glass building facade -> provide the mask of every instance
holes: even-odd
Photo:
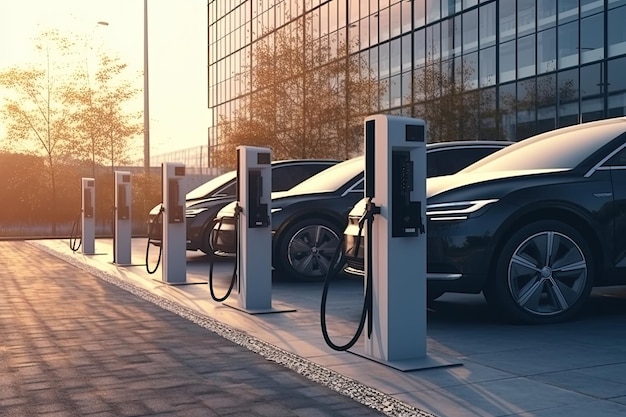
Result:
[[[486,105],[493,107],[481,124],[481,139],[520,140],[541,132],[568,125],[626,114],[626,0],[282,0],[208,0],[209,100],[213,121],[209,136],[209,148],[219,145],[218,119],[220,115],[230,116],[247,90],[249,75],[244,69],[249,67],[256,42],[276,29],[291,25],[305,14],[313,20],[312,34],[322,42],[337,45],[339,41],[352,41],[350,54],[360,54],[388,88],[379,105],[379,112],[417,117],[419,113],[419,92],[411,91],[415,77],[427,64],[435,63],[439,72],[461,67],[468,76],[467,87],[478,90]]]

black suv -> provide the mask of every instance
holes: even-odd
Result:
[[[187,238],[187,250],[200,250],[208,255],[212,253],[209,242],[209,236],[214,224],[214,219],[218,211],[227,204],[235,200],[236,192],[236,171],[233,170],[214,178],[192,190],[186,194],[186,216]],[[272,162],[272,191],[285,191],[323,170],[336,164],[341,161],[328,159],[304,159],[302,160],[284,160]],[[150,212],[149,221],[154,222],[160,210],[160,205],[156,205]],[[161,228],[156,228],[155,232],[159,233]]]

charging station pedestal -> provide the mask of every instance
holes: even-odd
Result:
[[[81,231],[82,253],[91,255],[95,254],[95,178],[82,178],[81,197],[82,202],[81,211]]]
[[[370,244],[373,255],[371,265],[365,259],[365,271],[372,274],[372,327],[371,338],[366,335],[363,356],[403,371],[455,365],[450,361],[439,358],[426,357],[426,215],[426,123],[422,120],[397,116],[376,115],[365,118],[365,194],[380,208],[380,213],[374,217],[371,243],[365,238],[366,249]]]
[[[185,177],[185,166],[181,163],[166,162],[162,164],[162,196],[163,200],[162,237],[162,281],[171,285],[181,285],[199,283],[206,283],[205,281],[189,282],[186,278],[186,194],[180,182]]]
[[[114,226],[115,230],[114,237],[114,255],[115,263],[119,265],[131,265],[131,244],[132,236],[131,203],[132,194],[131,183],[131,174],[127,171],[115,171],[115,207]]]
[[[271,207],[272,174],[271,165],[271,152],[269,148],[246,146],[237,146],[237,199],[240,210],[238,221],[238,246],[237,251],[238,285],[238,305],[228,305],[251,314],[259,314],[289,311],[294,310],[281,310],[272,308],[271,294],[272,290],[272,244],[270,215]]]

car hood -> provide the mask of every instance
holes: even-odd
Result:
[[[455,189],[459,189],[468,186],[491,181],[501,180],[509,178],[524,177],[550,173],[568,171],[565,169],[543,169],[539,170],[500,171],[496,172],[461,172],[451,175],[431,178],[427,179],[427,199]]]
[[[186,201],[186,208],[197,208],[210,207],[213,203],[233,200],[234,196],[219,196],[217,197],[213,197],[201,199],[189,200]]]

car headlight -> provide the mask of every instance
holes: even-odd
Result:
[[[186,217],[194,217],[203,212],[209,210],[206,208],[194,208],[190,209],[187,209],[186,212]]]
[[[271,210],[271,214],[273,214],[281,211],[283,209],[280,207],[273,207]]]
[[[467,219],[471,214],[476,212],[488,205],[497,202],[499,199],[487,199],[485,200],[468,201],[445,203],[431,204],[427,206],[426,214],[429,220],[436,221],[463,220]]]

